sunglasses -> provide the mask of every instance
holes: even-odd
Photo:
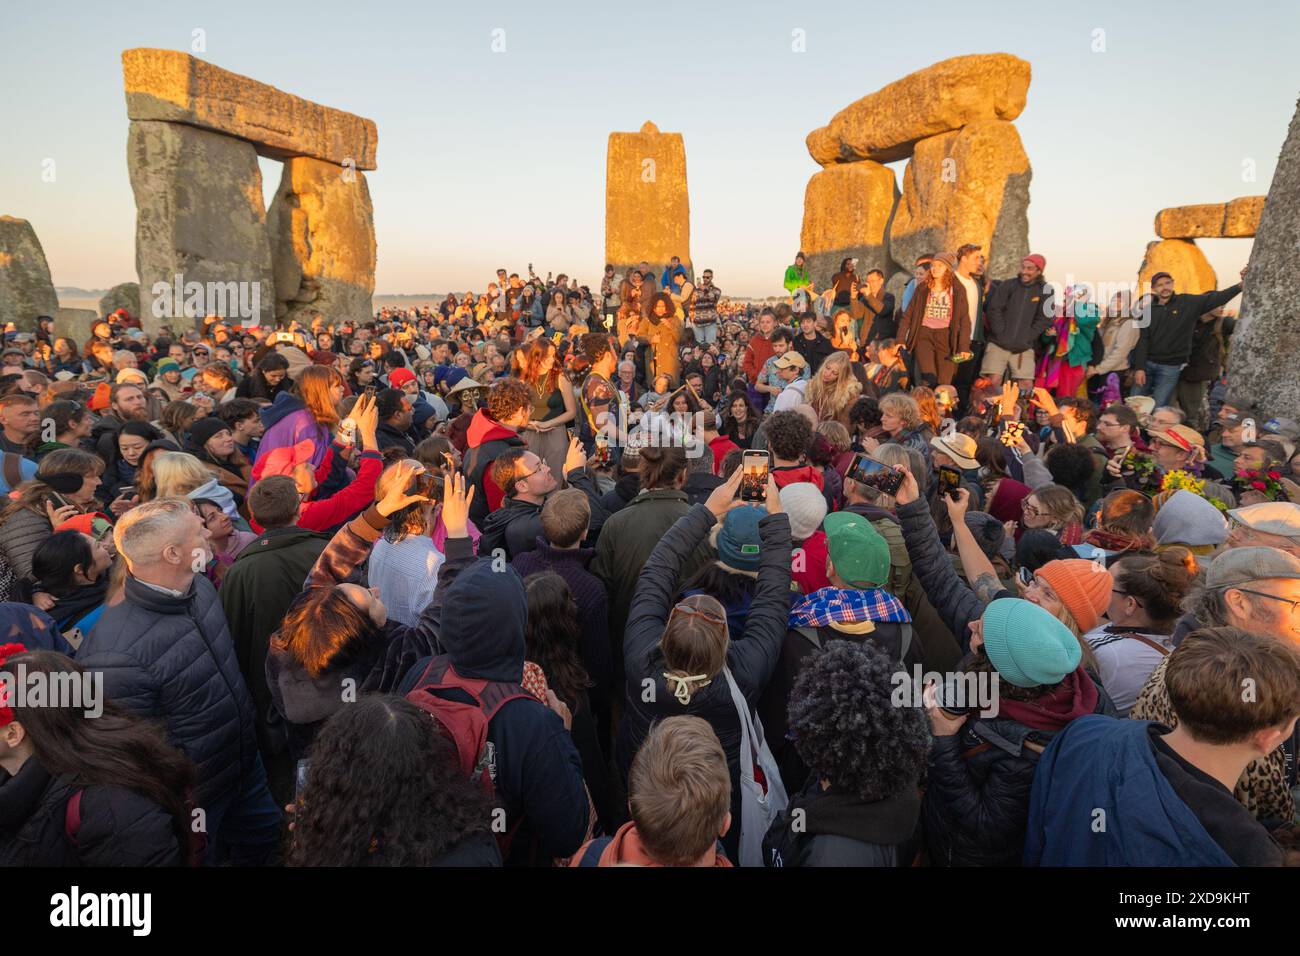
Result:
[[[673,608],[670,616],[680,613],[686,615],[700,617],[713,623],[723,625],[727,624],[725,618],[707,610],[682,603],[677,603]]]

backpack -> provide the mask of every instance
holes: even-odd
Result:
[[[440,656],[432,659],[406,698],[431,716],[440,731],[455,747],[461,771],[467,779],[478,778],[485,793],[494,794],[496,773],[495,747],[488,739],[488,725],[503,705],[515,699],[538,700],[517,683],[465,678],[457,674],[448,657]],[[522,820],[516,818],[505,833],[497,834],[503,858],[507,855],[511,838]]]

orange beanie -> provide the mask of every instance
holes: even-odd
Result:
[[[1052,560],[1038,569],[1037,574],[1042,576],[1057,594],[1083,633],[1095,628],[1108,607],[1111,593],[1112,579],[1102,566],[1091,561],[1080,558]]]

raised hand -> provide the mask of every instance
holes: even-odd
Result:
[[[463,538],[468,536],[468,520],[469,510],[476,489],[472,484],[466,489],[466,480],[464,475],[449,470],[444,477],[444,486],[441,516],[448,538]]]
[[[406,460],[395,464],[395,477],[387,494],[376,501],[377,509],[382,516],[388,517],[411,504],[426,501],[424,497],[418,494],[409,494],[407,490],[416,476],[425,473],[426,469],[417,462]]]

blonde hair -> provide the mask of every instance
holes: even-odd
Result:
[[[119,520],[114,529],[114,540],[118,551],[130,565],[148,564],[158,560],[163,549],[168,545],[176,542],[176,531],[179,518],[193,513],[189,500],[177,497],[167,497],[144,503],[126,512]]]
[[[816,427],[816,432],[821,435],[834,447],[837,452],[845,452],[851,448],[852,440],[848,430],[841,422],[832,419],[820,422]]]
[[[836,351],[828,355],[810,379],[805,392],[806,401],[815,411],[819,420],[833,419],[846,412],[861,394],[861,384],[853,374],[850,358],[846,352]],[[828,387],[822,379],[823,372],[830,367],[838,368],[839,374],[834,384]]]
[[[154,477],[155,499],[184,497],[213,478],[205,465],[194,456],[183,452],[161,452],[152,459],[152,465]]]
[[[911,396],[896,392],[882,397],[878,404],[881,411],[890,413],[899,418],[904,422],[906,428],[913,429],[919,426],[922,421],[920,409],[916,401]]]

